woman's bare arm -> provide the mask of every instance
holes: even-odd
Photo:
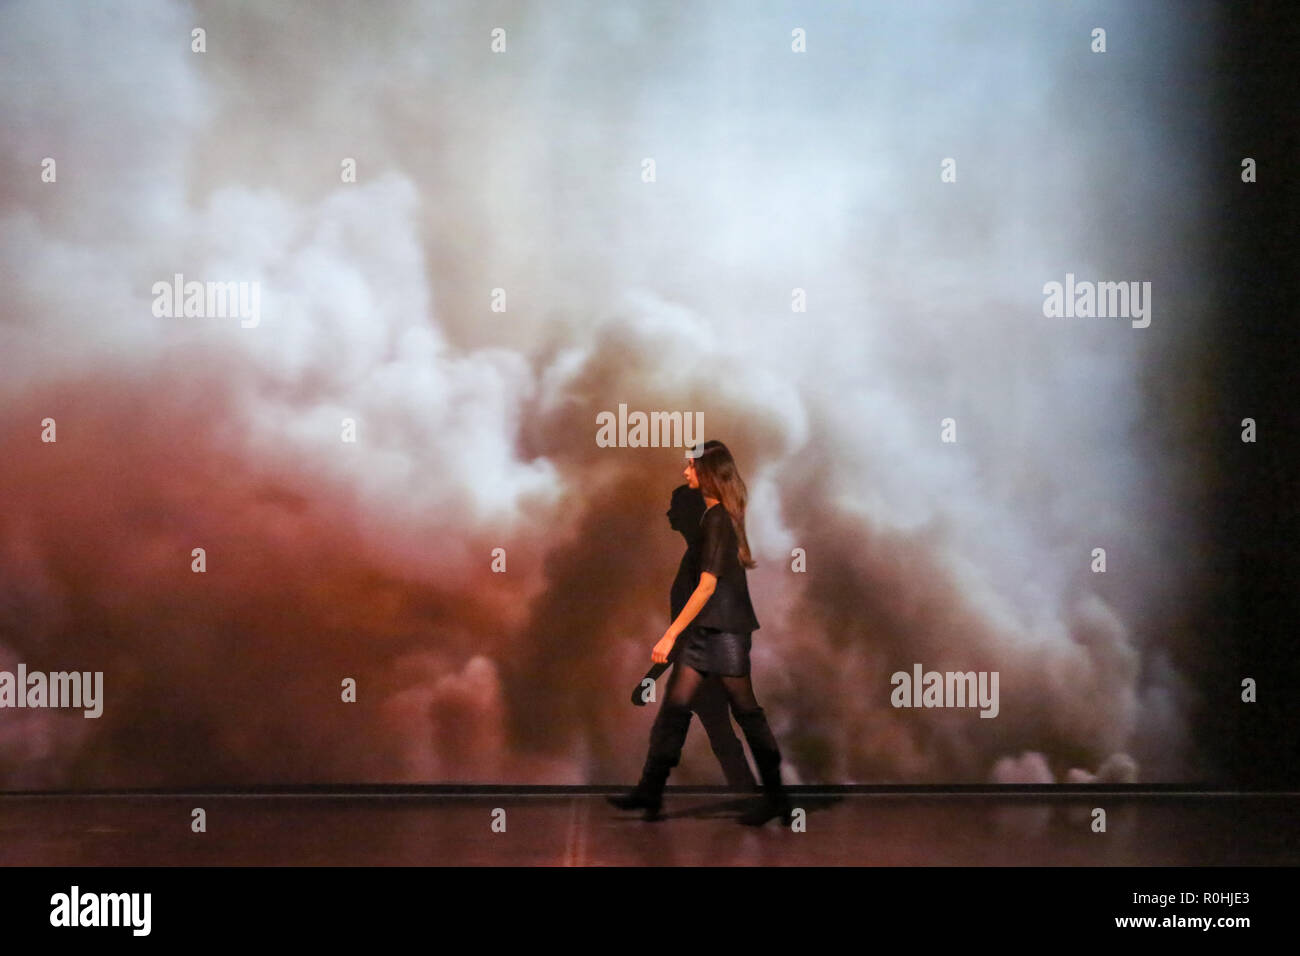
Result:
[[[670,635],[675,640],[686,628],[705,606],[716,589],[717,578],[714,574],[707,572],[702,572],[699,583],[681,612],[669,628],[666,636]]]
[[[679,615],[652,649],[652,661],[658,664],[667,663],[669,655],[679,635],[696,617],[711,597],[716,587],[716,576],[709,572],[703,572],[697,587]]]

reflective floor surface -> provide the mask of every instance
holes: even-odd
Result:
[[[735,818],[745,804],[731,795],[669,792],[665,800],[666,819],[652,824],[609,806],[601,793],[461,795],[228,795],[0,796],[0,866],[437,866],[955,866],[1244,866],[1300,864],[1300,796],[1289,794],[1085,794],[1068,796],[908,793],[792,794],[793,803],[804,810],[804,831],[794,832],[773,821],[760,830],[740,826]],[[207,832],[193,832],[194,809],[204,810]],[[1094,832],[1094,808],[1105,810],[1105,832]],[[493,821],[504,821],[504,832],[494,832]]]

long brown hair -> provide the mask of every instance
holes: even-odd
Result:
[[[703,443],[702,450],[693,460],[695,472],[702,492],[705,496],[718,500],[730,517],[738,542],[738,553],[741,564],[748,569],[757,566],[750,553],[745,531],[744,520],[747,503],[747,489],[732,455],[722,442],[711,440]]]

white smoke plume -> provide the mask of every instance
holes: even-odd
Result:
[[[1102,774],[1178,781],[1210,771],[1190,734],[1204,644],[1187,603],[1207,586],[1197,522],[1203,409],[1204,181],[1191,131],[1162,117],[1202,109],[1194,82],[1167,84],[1205,37],[1179,11],[1100,4],[1094,8],[709,4],[10,3],[0,9],[0,257],[3,372],[0,665],[105,671],[105,715],[96,722],[51,711],[0,711],[0,786],[10,788],[370,781],[612,783],[636,774],[654,710],[626,702],[667,622],[668,588],[682,544],[663,517],[682,464],[680,450],[596,447],[595,414],[616,409],[703,411],[706,435],[731,445],[751,490],[756,688],[783,745],[790,782],[967,782],[1020,777],[1019,754],[1037,753],[1030,777]],[[917,662],[929,670],[999,670],[1001,713],[891,708],[889,675]],[[1153,282],[1153,323],[1043,317],[1042,285],[1065,277]],[[151,287],[174,276],[260,284],[260,319],[155,317]],[[676,781],[721,780],[697,726]],[[1108,25],[1111,53],[1088,50],[1094,18]],[[940,420],[952,417],[959,441],[940,443]],[[207,549],[207,573],[190,572],[194,547]],[[1107,573],[1089,571],[1095,547],[1107,549]],[[807,573],[791,572],[791,549],[806,549]],[[808,312],[791,312],[792,289],[807,290]],[[357,703],[339,700],[345,677],[357,680]],[[944,158],[957,159],[957,182],[940,182]],[[39,440],[45,417],[57,421],[57,443]],[[505,548],[507,572],[490,571],[493,548]],[[57,182],[41,182],[44,158],[57,160]],[[806,30],[807,53],[791,52],[793,29]],[[346,418],[357,422],[357,443],[339,440]],[[339,181],[350,157],[359,181]]]

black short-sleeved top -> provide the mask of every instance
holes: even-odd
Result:
[[[682,558],[670,591],[670,622],[675,621],[698,585],[700,575],[698,559],[699,545],[699,536],[697,533],[691,540]],[[693,623],[687,627],[694,627]]]
[[[715,574],[717,581],[715,591],[692,623],[697,626],[737,633],[749,633],[760,628],[749,597],[745,567],[741,564],[738,551],[738,540],[731,519],[724,507],[719,504],[709,507],[701,521],[701,534],[698,557],[699,571]]]

